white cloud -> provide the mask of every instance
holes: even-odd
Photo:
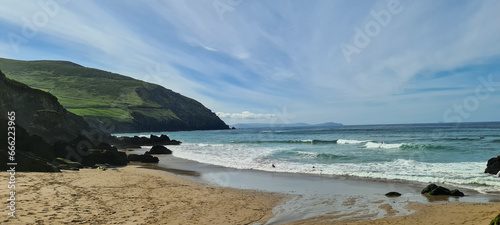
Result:
[[[269,120],[280,118],[279,114],[260,114],[248,112],[274,112],[273,109],[285,107],[301,122],[321,122],[333,120],[345,123],[354,123],[363,118],[365,123],[394,121],[396,113],[405,101],[414,102],[413,98],[426,97],[420,108],[440,104],[439,95],[448,94],[450,101],[464,95],[453,97],[459,91],[417,92],[410,95],[404,90],[425,90],[431,88],[461,88],[466,92],[478,81],[470,77],[488,74],[490,72],[465,70],[462,80],[455,70],[469,67],[500,56],[500,28],[497,13],[500,8],[498,1],[485,1],[457,4],[450,1],[435,3],[431,1],[401,1],[403,11],[391,19],[359,54],[353,54],[351,63],[347,63],[339,47],[340,42],[351,43],[356,26],[362,29],[374,19],[370,12],[388,9],[384,1],[365,4],[354,4],[348,1],[320,1],[312,2],[290,1],[245,1],[226,13],[222,22],[211,0],[194,3],[187,1],[150,1],[144,2],[124,1],[123,5],[96,1],[72,1],[61,6],[56,15],[27,43],[20,46],[20,54],[13,53],[7,39],[0,40],[1,57],[25,59],[67,59],[83,65],[115,72],[160,84],[184,95],[198,100],[215,111],[247,111],[240,113],[218,113],[219,117],[231,120]],[[30,18],[43,8],[23,1],[5,0],[9,3],[0,9],[0,29],[3,23],[9,25],[0,31],[22,33],[23,17]],[[453,71],[449,78],[439,79],[435,76],[442,71]],[[365,116],[366,112],[371,112],[380,105],[385,105],[371,117]],[[421,110],[407,120],[421,119]],[[147,70],[148,65],[155,67],[154,74]],[[388,119],[378,120],[381,114]],[[425,72],[425,78],[416,77]],[[87,17],[90,10],[93,17]]]
[[[230,113],[218,112],[215,114],[221,118],[240,119],[253,119],[251,120],[258,119],[271,119],[277,116],[274,114],[260,114],[252,113],[248,111],[245,111],[241,113]]]

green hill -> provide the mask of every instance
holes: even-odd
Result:
[[[60,103],[69,111],[83,117],[92,127],[106,126],[109,131],[114,133],[121,132],[141,132],[187,130],[228,129],[227,125],[211,111],[198,102],[155,84],[148,83],[125,76],[96,69],[84,67],[71,62],[63,61],[23,61],[0,58],[0,69],[10,78],[28,85],[33,88],[39,89],[50,93],[57,97]]]

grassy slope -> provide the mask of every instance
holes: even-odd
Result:
[[[171,110],[165,107],[166,103],[162,105],[155,101],[139,96],[137,89],[142,88],[147,90],[158,88],[158,86],[128,77],[96,69],[88,68],[69,62],[63,61],[20,61],[0,58],[0,67],[7,76],[32,87],[46,91],[58,97],[59,101],[67,110],[83,117],[86,119],[97,121],[101,118],[105,118],[117,122],[133,122],[133,113],[139,113],[144,116],[166,120],[180,121],[181,119]],[[180,95],[173,93],[174,99],[178,99]],[[182,96],[182,101],[192,100]],[[171,96],[165,99],[171,99]]]

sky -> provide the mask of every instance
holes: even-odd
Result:
[[[40,0],[34,1],[0,0],[0,57],[24,60],[67,60],[86,66],[113,72],[160,85],[199,101],[218,115],[228,124],[245,123],[312,123],[335,122],[346,124],[384,124],[453,122],[500,121],[500,0],[463,1],[459,0],[432,1],[392,0],[371,1],[365,0],[251,0],[152,0],[140,1],[128,0],[86,1],[64,0]]]

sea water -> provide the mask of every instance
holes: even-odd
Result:
[[[171,138],[184,142],[178,146],[169,146],[177,157],[220,166],[239,169],[248,169],[287,173],[320,174],[326,177],[337,175],[397,181],[404,181],[447,184],[476,190],[482,193],[500,193],[500,180],[498,176],[484,173],[488,159],[500,155],[500,122],[489,122],[487,123],[429,124],[344,126],[331,127],[283,128],[272,125],[262,128],[210,131],[166,132]],[[126,134],[127,136],[140,134]]]

